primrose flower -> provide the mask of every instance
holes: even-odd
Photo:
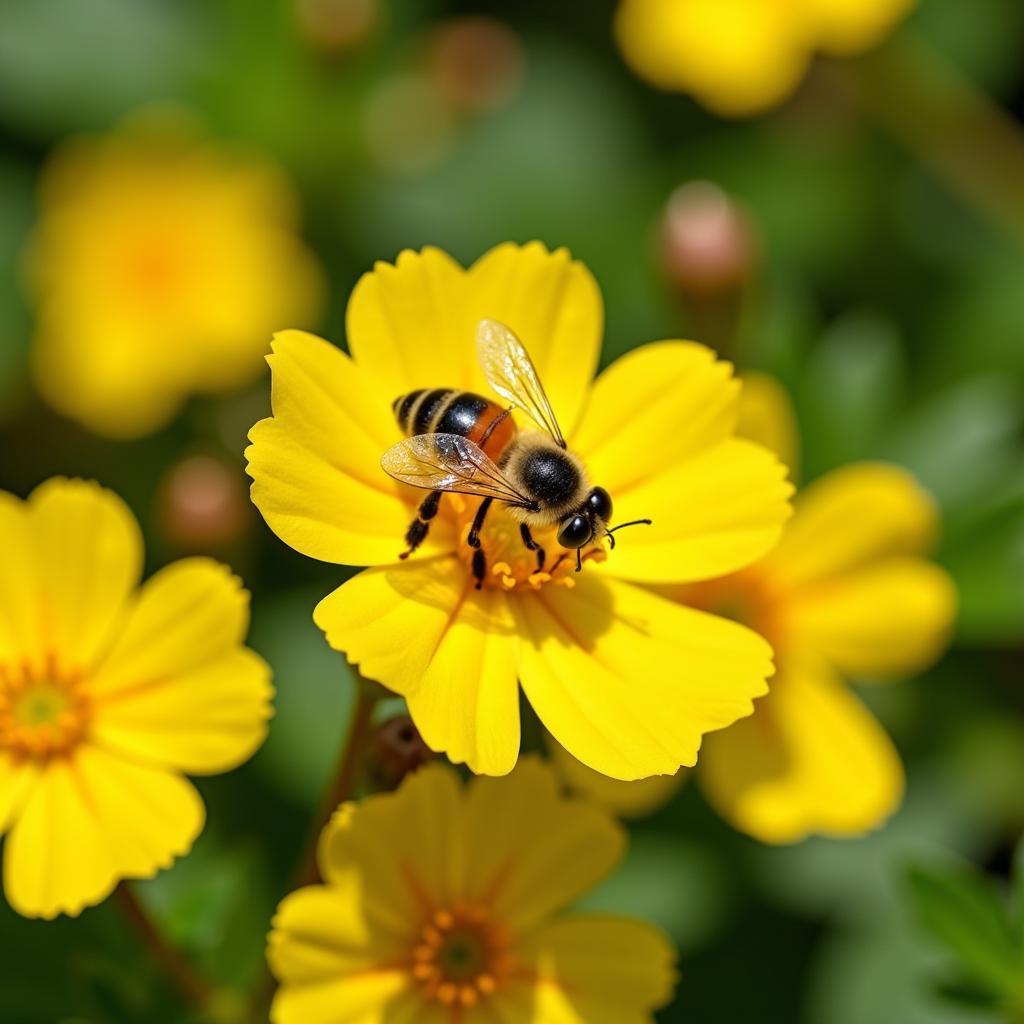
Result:
[[[678,589],[680,600],[737,617],[771,640],[779,666],[768,695],[756,701],[754,715],[707,740],[698,774],[709,801],[737,828],[765,842],[792,842],[814,832],[838,836],[857,835],[879,825],[896,809],[905,783],[900,758],[886,732],[845,684],[843,678],[896,679],[913,675],[933,662],[947,644],[956,610],[955,588],[945,571],[924,558],[939,528],[936,506],[908,472],[893,465],[863,462],[836,469],[807,486],[796,498],[794,515],[777,547],[761,562],[729,577]],[[748,429],[757,424],[765,442],[796,437],[786,396],[770,378],[751,378],[743,385],[755,413],[740,420]],[[792,461],[794,455],[780,449],[782,459]]]
[[[625,833],[596,806],[560,797],[550,770],[529,758],[507,779],[476,779],[463,788],[452,768],[433,764],[408,777],[397,792],[342,806],[320,837],[319,862],[324,882],[286,896],[275,918],[267,957],[280,985],[270,1013],[273,1024],[334,1024],[341,1021],[386,1021],[437,1024],[654,1024],[653,1011],[667,1002],[674,987],[673,950],[661,932],[637,920],[603,914],[562,912],[612,871],[624,852]]]
[[[272,694],[267,665],[243,644],[248,622],[248,595],[225,567],[201,558],[183,560],[160,571],[137,591],[143,557],[141,533],[129,509],[116,495],[91,483],[54,479],[40,486],[25,503],[0,491],[0,519],[6,549],[0,564],[0,832],[7,832],[3,862],[4,891],[12,908],[27,916],[50,918],[100,902],[121,879],[150,877],[189,849],[205,822],[202,799],[183,774],[222,773],[244,761],[264,739]]]
[[[868,50],[881,41],[915,4],[912,0],[688,0],[621,0],[615,20],[615,34],[624,58],[638,75],[660,89],[690,93],[714,112],[725,115],[753,114],[770,108],[791,94],[806,72],[816,49],[832,55],[852,55]]]
[[[380,263],[358,283],[348,307],[349,357],[321,339],[293,331],[277,335],[271,360],[273,417],[255,425],[247,453],[254,501],[276,534],[302,553],[330,562],[371,566],[320,602],[314,617],[330,643],[371,678],[402,695],[427,745],[483,774],[506,774],[516,763],[520,742],[518,679],[546,727],[579,761],[621,780],[671,773],[695,760],[702,735],[749,713],[771,670],[769,648],[759,636],[737,624],[680,606],[641,584],[694,581],[734,571],[765,553],[776,542],[789,508],[785,470],[764,448],[733,436],[739,389],[729,367],[700,345],[667,340],[625,355],[590,384],[598,360],[603,317],[599,291],[590,273],[563,250],[552,253],[536,243],[498,246],[465,271],[441,251],[404,252],[395,266]],[[444,493],[425,543],[406,561],[404,537],[426,492],[391,480],[381,468],[381,455],[402,438],[395,399],[421,389],[453,388],[491,395],[478,362],[475,341],[479,323],[491,319],[506,325],[523,339],[573,451],[593,482],[611,492],[615,523],[650,517],[654,525],[631,529],[611,552],[598,539],[579,552],[585,563],[581,573],[556,541],[556,525],[534,531],[534,540],[549,553],[544,568],[524,544],[519,522],[500,505],[489,514],[475,548],[467,541],[482,502]],[[481,550],[489,566],[478,590],[473,576]]]
[[[169,422],[190,395],[229,391],[247,384],[261,372],[265,336],[283,322],[309,322],[320,308],[320,271],[297,235],[296,198],[277,170],[267,163],[235,155],[196,138],[180,125],[144,120],[109,137],[72,141],[53,157],[40,185],[40,220],[29,248],[29,281],[38,310],[33,362],[38,388],[53,408],[105,436],[134,437],[149,433]]]

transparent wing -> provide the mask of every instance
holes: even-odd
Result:
[[[419,435],[404,439],[387,450],[381,458],[381,467],[393,478],[416,487],[492,498],[511,504],[532,504],[528,496],[522,494],[489,457],[473,442],[459,435],[440,433]]]
[[[477,336],[478,356],[484,373],[493,390],[526,413],[564,449],[566,444],[549,401],[530,356],[521,342],[511,329],[499,322],[485,319],[478,325]]]

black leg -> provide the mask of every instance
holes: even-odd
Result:
[[[527,524],[523,523],[519,525],[522,540],[527,549],[536,552],[537,562],[537,571],[543,570],[546,560],[546,551],[534,540]]]
[[[488,497],[482,501],[474,517],[467,539],[469,546],[474,549],[472,561],[472,570],[475,581],[475,586],[477,590],[481,589],[486,572],[486,555],[482,549],[479,535],[493,499]]]
[[[418,510],[417,518],[413,520],[406,533],[405,540],[408,546],[407,550],[399,555],[400,559],[407,559],[420,545],[425,539],[429,531],[430,523],[437,513],[442,492],[435,489],[422,502]]]
[[[577,548],[577,559],[576,572],[578,573],[582,571],[582,549]]]

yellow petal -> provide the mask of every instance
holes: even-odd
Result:
[[[8,835],[4,858],[4,886],[10,906],[25,916],[51,918],[62,912],[75,916],[84,908],[105,898],[121,878],[149,877],[187,851],[203,826],[203,805],[191,784],[175,775],[130,763],[85,745],[70,759],[50,762]]]
[[[466,762],[476,773],[505,774],[514,766],[520,743],[514,626],[504,593],[492,590],[475,591],[465,565],[455,558],[444,558],[364,571],[322,601],[313,615],[332,647],[343,652],[368,677],[406,696],[410,712],[424,740],[435,750],[444,751],[454,762]]]
[[[416,937],[425,915],[439,907],[451,906],[462,896],[465,848],[463,841],[464,798],[454,770],[435,763],[406,778],[397,792],[340,807],[320,837],[319,862],[322,876],[330,884],[359,886],[361,910],[371,929],[408,941]]]
[[[615,22],[616,38],[625,59],[637,74],[665,90],[692,92],[714,111],[727,115],[753,114],[776,104],[795,88],[807,65],[813,43],[803,12],[792,10],[790,4],[766,3],[762,0],[621,0]]]
[[[100,703],[91,730],[94,740],[104,747],[146,763],[171,767],[193,774],[210,774],[226,771],[244,762],[263,743],[272,711],[270,701],[273,693],[268,665],[253,651],[240,647],[206,665],[118,691]]]
[[[612,872],[625,851],[625,834],[607,813],[593,805],[561,796],[553,772],[536,758],[527,758],[505,779],[479,778],[470,783],[464,841],[467,852],[464,896],[470,904],[490,905],[496,918],[515,933],[529,931],[555,912],[573,903]]]
[[[36,566],[33,557],[33,543],[28,505],[6,492],[0,491],[0,534],[4,539],[4,556],[0,560],[0,663],[19,663],[40,658],[45,651]]]
[[[109,308],[97,317],[94,295],[80,303],[68,303],[64,294],[65,305],[42,307],[32,347],[32,370],[41,395],[55,409],[106,438],[131,439],[149,434],[170,421],[183,405],[190,386],[187,363],[178,355],[195,337],[182,338],[179,332],[171,333],[151,321],[142,326],[136,316],[120,316]],[[145,331],[149,344],[140,347],[140,331]]]
[[[817,33],[821,48],[832,54],[845,55],[860,53],[878,44],[916,5],[916,0],[802,0],[807,14]]]
[[[948,644],[956,611],[956,592],[953,582],[943,569],[917,558],[889,558],[872,565],[845,573],[819,584],[801,587],[786,604],[785,623],[789,643],[819,651],[843,672],[858,677],[896,677],[910,675],[928,666]]]
[[[553,766],[571,791],[609,809],[621,819],[639,819],[652,814],[670,801],[685,782],[688,773],[680,771],[673,775],[664,775],[627,782],[612,779],[583,765],[552,739],[549,743]]]
[[[439,1015],[439,1006],[434,1011],[412,990],[413,982],[406,970],[384,969],[351,977],[331,978],[307,984],[283,986],[274,996],[270,1017],[272,1024],[422,1024],[450,1024],[451,1017]]]
[[[313,885],[292,893],[282,901],[274,918],[268,948],[268,961],[276,978],[284,985],[307,985],[375,969],[400,958],[405,950],[392,934],[374,928],[367,918],[362,905],[362,881],[352,873],[330,885]]]
[[[4,832],[10,823],[14,820],[29,797],[40,774],[40,766],[35,762],[13,757],[5,751],[0,751],[0,833]]]
[[[206,667],[243,645],[249,622],[249,594],[228,568],[210,559],[198,557],[180,560],[159,571],[144,584],[131,608],[116,642],[90,682],[91,691],[104,698]]]
[[[739,405],[739,418],[736,432],[738,436],[754,441],[772,451],[789,470],[791,479],[797,479],[799,468],[799,433],[795,412],[790,397],[779,381],[767,374],[752,372],[744,374]]]
[[[402,388],[384,389],[342,352],[323,340],[296,330],[276,335],[271,360],[273,417],[257,423],[250,433],[251,446],[246,450],[253,500],[274,532],[297,551],[325,561],[357,565],[395,562],[404,545],[403,538],[413,514],[412,506],[380,466],[380,455],[401,436],[389,404]],[[442,539],[446,525],[442,518],[435,526],[431,540]]]
[[[488,318],[507,324],[518,336],[530,354],[562,429],[568,435],[581,414],[599,358],[603,328],[603,305],[598,285],[585,265],[573,259],[565,248],[550,252],[540,242],[532,242],[522,247],[508,242],[493,249],[477,261],[468,273],[469,311],[473,331],[480,319]]]
[[[143,552],[141,532],[129,508],[119,497],[93,483],[55,478],[38,487],[28,500],[44,644],[66,665],[89,667],[109,644],[112,632],[124,613],[128,597],[140,578]]]
[[[393,265],[380,261],[360,279],[352,293],[347,309],[346,328],[349,348],[358,366],[367,371],[386,395],[386,410],[393,399],[415,388],[430,387],[474,388],[481,381],[476,359],[475,328],[467,304],[466,272],[442,250],[428,247],[421,252],[403,251]]]
[[[520,678],[529,700],[554,738],[581,762],[601,773],[623,781],[676,772],[680,765],[694,765],[703,733],[724,727],[752,712],[752,699],[766,692],[765,679],[772,673],[770,648],[760,637],[738,624],[692,610],[633,586],[584,572],[573,589],[548,588],[515,601],[513,605],[525,639],[520,648]]]
[[[562,919],[547,926],[522,953],[538,976],[534,1019],[549,1024],[654,1024],[654,1011],[670,1002],[676,982],[675,952],[665,935],[652,926],[627,918],[586,914]]]
[[[763,566],[776,586],[791,588],[831,578],[884,557],[923,553],[933,544],[939,520],[934,502],[907,471],[890,464],[861,462],[832,471],[805,488],[796,498],[793,517],[782,539]]]
[[[652,518],[653,526],[638,526],[620,535],[617,548],[609,557],[607,571],[624,579],[655,583],[688,582],[724,575],[749,565],[776,545],[790,512],[789,498],[793,489],[786,479],[786,469],[765,449],[746,440],[728,439],[684,461],[666,464],[663,470],[624,493],[612,491],[616,522]]]
[[[709,348],[690,342],[665,341],[637,348],[610,365],[596,380],[587,411],[571,443],[583,459],[594,482],[607,488],[616,500],[644,482],[731,437],[735,429],[740,388],[729,363],[717,359]]]
[[[858,700],[821,660],[787,657],[768,697],[758,700],[753,717],[709,738],[701,760],[701,783],[710,802],[736,828],[766,843],[792,843],[812,833],[840,836],[858,835],[878,826],[897,808],[903,794],[903,773],[899,757],[884,730]]]

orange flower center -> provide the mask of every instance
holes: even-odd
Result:
[[[508,591],[521,590],[537,590],[548,584],[570,587],[575,586],[576,552],[565,549],[556,541],[557,529],[553,527],[532,530],[533,539],[545,552],[543,568],[538,566],[538,553],[527,548],[522,537],[519,522],[499,506],[493,506],[481,533],[481,546],[488,561],[483,585]],[[453,511],[460,536],[459,553],[468,571],[472,571],[473,551],[467,540],[479,502],[465,500],[461,495],[450,495],[445,497]],[[581,550],[582,561],[603,561],[608,554],[601,544],[593,544]]]
[[[471,1007],[495,991],[509,971],[508,939],[502,928],[489,919],[485,911],[479,908],[456,907],[437,911],[424,926],[414,949],[412,973],[428,998],[451,1007]]]
[[[89,709],[80,674],[72,671],[60,671],[53,657],[49,657],[42,672],[27,663],[20,665],[0,664],[0,747],[17,757],[37,760],[67,754],[82,738],[89,721]]]

